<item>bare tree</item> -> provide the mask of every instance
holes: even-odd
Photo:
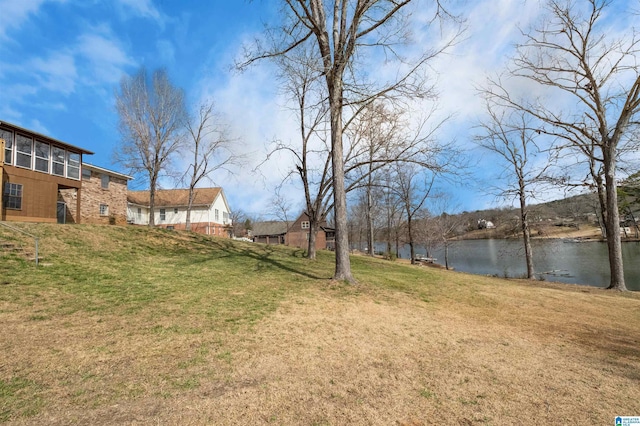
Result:
[[[444,250],[444,260],[446,269],[450,269],[449,258],[449,249],[451,245],[452,239],[456,234],[456,231],[463,225],[463,219],[462,215],[454,215],[447,213],[453,210],[450,204],[450,197],[444,193],[440,193],[432,195],[428,208],[430,213],[429,217],[419,222],[416,227],[417,241],[422,242],[427,250],[427,256],[432,257],[434,251],[441,246]]]
[[[247,213],[240,209],[230,211],[230,218],[231,220],[233,237],[240,237],[238,236],[246,237],[251,229],[252,220]]]
[[[363,189],[364,203],[366,220],[368,255],[374,256],[374,223],[375,193],[380,191],[381,186],[379,181],[380,169],[392,162],[412,162],[417,161],[421,158],[419,150],[426,148],[427,144],[424,140],[416,138],[403,138],[399,140],[409,143],[400,147],[397,141],[404,123],[400,123],[400,114],[387,108],[380,102],[373,102],[363,109],[361,114],[353,121],[347,131],[350,146],[347,153],[346,166],[348,179],[350,173],[353,177],[349,180],[355,181],[349,185],[348,190],[357,186]]]
[[[392,243],[395,243],[395,256],[399,256],[399,242],[403,219],[401,200],[393,189],[394,185],[393,172],[389,166],[383,171],[381,180],[382,186],[382,201],[384,213],[387,242],[386,247],[386,254],[387,258],[392,259]]]
[[[414,224],[415,220],[426,214],[424,207],[433,187],[436,175],[427,169],[423,169],[415,165],[404,165],[396,164],[395,179],[396,184],[393,188],[402,205],[407,228],[407,238],[410,249],[410,255],[411,263],[415,264],[415,248],[416,238]]]
[[[557,138],[561,149],[572,149],[586,158],[590,173],[597,188],[606,230],[611,278],[608,289],[626,290],[624,275],[616,185],[616,172],[620,151],[628,141],[634,127],[638,126],[640,111],[640,35],[635,28],[628,28],[620,37],[610,36],[614,28],[605,24],[611,0],[548,0],[549,13],[539,27],[524,35],[526,40],[518,47],[511,75],[523,78],[547,90],[552,100],[539,99],[533,102],[520,101],[504,90],[496,90],[493,95],[507,104],[523,109],[544,123],[541,131]],[[616,10],[617,17],[625,15]]]
[[[185,229],[191,231],[191,211],[197,187],[203,180],[210,180],[213,173],[224,169],[228,171],[228,167],[237,164],[241,157],[232,151],[232,142],[225,127],[220,124],[214,109],[214,104],[211,100],[200,105],[197,114],[189,115],[185,124],[188,135],[188,140],[185,144],[190,156],[190,163],[182,179],[187,180],[189,190]]]
[[[322,77],[319,71],[321,63],[312,46],[289,55],[279,57],[277,62],[284,91],[294,103],[294,112],[298,119],[300,143],[287,144],[281,141],[277,142],[270,154],[280,151],[286,152],[293,157],[295,166],[285,179],[295,176],[299,177],[303,187],[306,211],[310,222],[307,254],[307,258],[315,260],[317,235],[321,225],[325,220],[329,211],[332,179],[330,148],[328,144],[328,105],[326,101],[326,89],[322,84]]]
[[[116,161],[119,162],[133,174],[141,174],[148,181],[150,193],[149,208],[150,206],[149,226],[155,226],[154,208],[155,204],[155,195],[159,178],[168,172],[172,158],[184,141],[183,127],[185,112],[183,91],[172,84],[165,70],[156,70],[149,77],[145,68],[141,68],[134,76],[124,76],[121,80],[119,90],[116,94],[116,108],[119,118],[119,130],[123,140],[114,153]]]
[[[270,213],[280,221],[285,223],[287,233],[292,221],[291,213],[293,209],[291,201],[281,194],[281,187],[277,187],[275,191],[272,200],[271,199],[272,207]]]
[[[486,121],[479,125],[480,134],[476,138],[477,143],[483,148],[495,154],[502,169],[501,173],[496,177],[498,181],[498,196],[506,199],[517,198],[519,205],[519,220],[523,241],[528,279],[534,279],[533,255],[530,238],[529,213],[527,201],[529,197],[534,195],[535,187],[540,184],[545,173],[551,162],[545,161],[541,162],[539,157],[541,151],[536,142],[537,127],[531,124],[531,117],[521,110],[509,110],[498,113],[495,108],[488,104]]]
[[[429,91],[425,84],[426,63],[446,47],[447,43],[427,52],[409,63],[398,54],[402,45],[409,41],[408,11],[411,0],[398,1],[394,0],[284,0],[285,16],[283,26],[270,32],[276,38],[271,49],[262,49],[256,54],[251,54],[245,65],[262,58],[271,58],[284,55],[311,43],[321,60],[321,71],[328,96],[331,149],[331,167],[336,236],[336,262],[334,279],[355,282],[350,268],[343,140],[344,119],[343,114],[345,106],[357,109],[374,98],[400,96],[420,96]],[[364,64],[359,62],[367,49],[374,50],[402,64],[398,69],[397,78],[378,84],[366,80],[365,69],[358,68]],[[436,14],[444,11],[436,0]]]

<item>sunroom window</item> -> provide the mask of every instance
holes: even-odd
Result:
[[[80,154],[71,152],[67,152],[67,178],[78,179],[80,178]]]
[[[4,139],[5,143],[5,153],[4,164],[12,164],[13,160],[13,132],[4,129],[0,129],[0,138]]]
[[[36,140],[35,145],[35,170],[40,171],[47,173],[49,172],[50,145]]]
[[[51,150],[52,164],[52,174],[59,176],[64,176],[65,162],[65,150],[61,148],[53,146]]]
[[[16,165],[22,167],[31,169],[32,165],[32,142],[33,144],[32,138],[18,134],[16,136],[16,148],[17,152],[16,159]]]

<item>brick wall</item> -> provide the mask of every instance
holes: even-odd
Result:
[[[81,192],[81,219],[82,223],[91,224],[110,224],[125,225],[127,222],[127,180],[111,176],[108,189],[102,188],[102,173],[92,170],[89,180],[83,176]],[[108,215],[101,215],[100,208],[101,203],[108,206]]]

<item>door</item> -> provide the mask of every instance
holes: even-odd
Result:
[[[58,201],[57,204],[57,223],[60,224],[65,224],[66,222],[66,217],[67,207],[65,202],[62,202]]]

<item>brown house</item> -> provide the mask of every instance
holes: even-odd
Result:
[[[98,224],[127,225],[127,183],[133,177],[93,165],[84,163],[82,167],[82,182],[80,212],[80,219],[81,223]],[[67,223],[78,222],[77,209],[73,208],[76,204],[76,192],[61,190],[61,199],[67,204]]]
[[[285,244],[285,238],[287,231],[287,226],[286,222],[278,221],[266,221],[262,222],[257,222],[252,225],[251,235],[253,242],[274,245]]]
[[[68,217],[67,207],[75,211],[81,211],[81,168],[83,154],[94,154],[89,151],[6,122],[0,122],[0,179],[3,191],[0,203],[0,220],[38,222],[65,222]],[[63,199],[73,193],[73,204],[68,206]],[[75,222],[81,222],[77,215],[71,219]]]
[[[254,228],[252,233],[254,242],[270,244],[283,244],[305,249],[308,248],[310,225],[308,213],[304,212],[287,228],[286,222],[261,222],[254,224]],[[335,230],[327,226],[326,222],[321,222],[316,238],[316,249],[334,249],[335,243]]]

